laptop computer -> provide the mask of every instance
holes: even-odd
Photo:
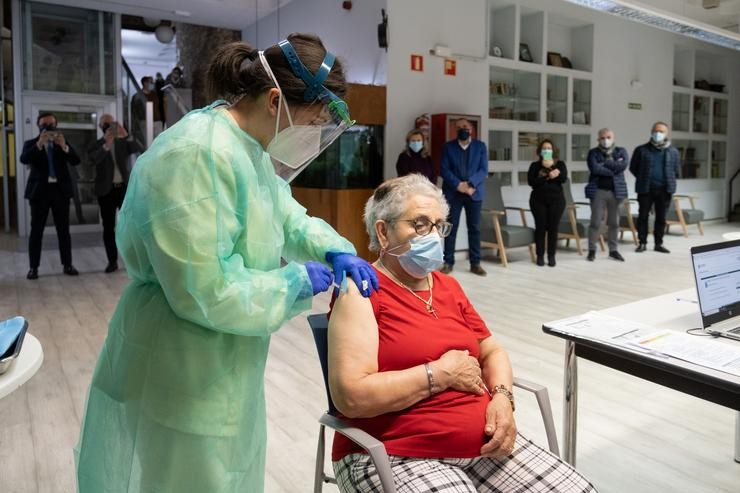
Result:
[[[734,240],[725,242],[691,247],[691,256],[703,328],[712,335],[725,337],[740,340],[740,240]]]

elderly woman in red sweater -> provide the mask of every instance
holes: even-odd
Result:
[[[452,228],[446,220],[448,207],[440,191],[422,176],[414,174],[382,183],[366,203],[365,218],[371,249],[381,254],[375,264],[381,290],[365,299],[352,283],[335,301],[329,324],[329,384],[335,406],[346,419],[385,443],[398,492],[474,492],[515,491],[594,492],[590,483],[567,464],[517,433],[513,412],[512,371],[506,351],[501,347],[453,277],[436,271],[442,264],[442,239]],[[341,492],[380,492],[380,481],[369,456],[339,434],[335,435],[332,457]]]

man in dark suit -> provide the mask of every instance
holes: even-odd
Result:
[[[99,125],[104,135],[90,146],[88,153],[91,162],[96,168],[95,190],[100,209],[103,226],[103,237],[108,263],[105,269],[106,274],[114,272],[118,269],[118,254],[115,241],[116,212],[122,205],[129,177],[129,156],[143,150],[135,140],[131,139],[123,126],[117,123],[111,114],[105,114],[100,117]]]
[[[470,270],[476,275],[485,276],[486,272],[480,265],[480,215],[484,191],[483,186],[488,173],[488,155],[485,143],[471,137],[472,124],[467,119],[461,118],[456,123],[457,139],[445,143],[441,163],[442,187],[443,193],[450,207],[449,221],[453,226],[450,235],[445,238],[444,255],[444,265],[440,271],[447,274],[453,270],[456,238],[459,226],[461,210],[465,208],[468,234]]]
[[[24,143],[20,161],[29,166],[30,171],[24,197],[29,200],[31,212],[31,229],[29,239],[29,260],[30,268],[26,279],[37,279],[42,246],[43,234],[49,210],[51,210],[57,234],[61,259],[64,274],[75,276],[79,274],[72,264],[71,247],[71,239],[69,231],[69,204],[73,194],[73,185],[67,165],[76,166],[81,162],[73,147],[67,143],[63,134],[56,129],[57,119],[53,113],[41,113],[36,120],[40,132],[39,136]]]

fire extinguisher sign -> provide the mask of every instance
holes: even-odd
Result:
[[[456,74],[456,61],[453,59],[445,59],[444,62],[444,74],[446,75],[455,76]]]
[[[421,72],[424,70],[423,67],[423,55],[411,54],[410,66],[412,71],[417,71]]]

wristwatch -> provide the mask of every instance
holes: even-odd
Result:
[[[512,412],[515,411],[515,406],[513,393],[504,386],[502,385],[497,385],[493,387],[492,398],[496,393],[500,393],[509,399],[512,408]]]

